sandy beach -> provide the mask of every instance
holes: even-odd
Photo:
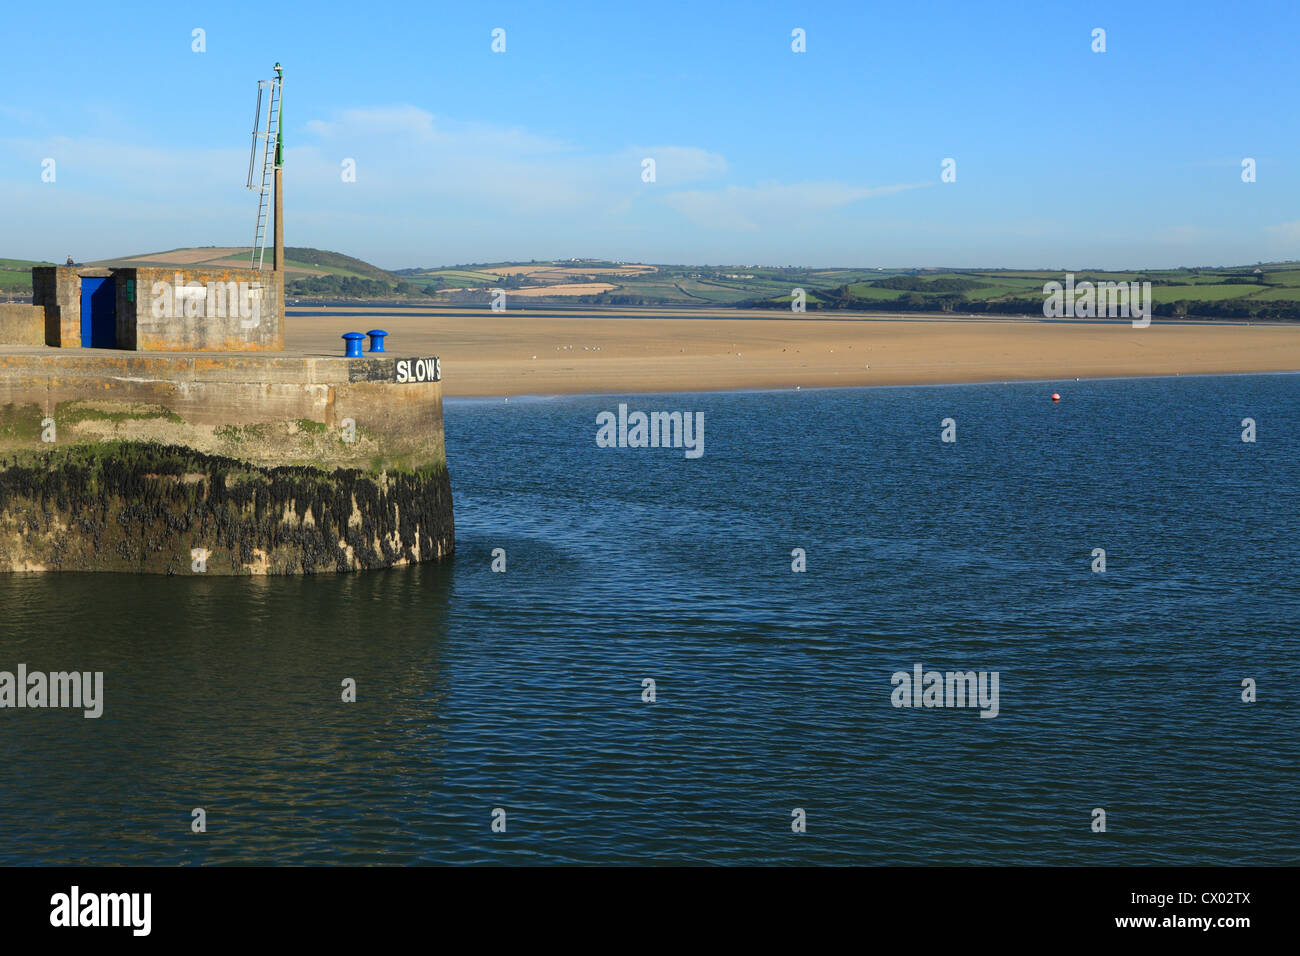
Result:
[[[309,317],[290,307],[286,322],[285,348],[323,354],[342,354],[342,332],[388,329],[388,352],[400,356],[436,355],[441,357],[446,396],[647,392],[952,383],[1014,380],[1262,372],[1300,370],[1300,325],[1175,325],[1154,319],[1148,328],[1029,320],[837,315],[836,319],[792,320],[785,314],[707,310],[698,318],[656,317],[652,309],[598,312],[557,309],[534,312],[493,313],[485,309],[440,313],[414,309],[337,309],[339,316]]]

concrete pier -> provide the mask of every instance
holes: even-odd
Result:
[[[436,371],[436,357],[401,355],[357,359],[288,353],[139,352],[11,346],[0,352],[0,570],[128,570],[164,573],[306,573],[386,567],[446,557],[455,543],[442,425],[441,382],[402,374],[416,362]]]

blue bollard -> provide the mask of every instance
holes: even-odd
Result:
[[[369,353],[385,353],[384,342],[386,335],[388,334],[386,330],[373,329],[366,333],[371,339]]]
[[[345,341],[345,357],[362,357],[362,342],[364,335],[358,332],[343,333],[342,337]]]

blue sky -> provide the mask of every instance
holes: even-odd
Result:
[[[1294,3],[655,3],[440,4],[425,2],[113,5],[71,2],[10,5],[0,75],[0,257],[89,260],[191,245],[248,245],[257,201],[244,187],[255,86],[277,60],[285,66],[286,243],[343,251],[389,267],[578,256],[675,263],[1074,268],[1234,264],[1300,257],[1299,70],[1300,6]],[[956,182],[939,181],[944,158],[956,160]],[[807,53],[790,50],[794,28],[806,31]],[[656,182],[642,182],[642,159],[656,159]],[[1257,182],[1242,183],[1241,162],[1255,159]],[[493,54],[491,31],[506,30],[506,52]],[[1106,29],[1106,53],[1090,50],[1096,27]],[[205,30],[206,53],[191,51],[194,28]],[[55,159],[55,182],[40,179],[46,158]],[[356,182],[341,180],[346,158],[356,162]]]

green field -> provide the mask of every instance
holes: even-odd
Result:
[[[1282,287],[1266,289],[1251,296],[1251,300],[1258,301],[1285,301],[1300,302],[1300,284],[1294,287]]]
[[[1239,285],[1225,285],[1201,283],[1184,285],[1153,286],[1152,293],[1153,302],[1166,303],[1184,300],[1197,300],[1209,302],[1240,298],[1246,293],[1253,295],[1259,292],[1259,288]]]
[[[10,294],[31,295],[31,268],[36,265],[49,265],[53,263],[25,260],[0,258],[0,294],[12,295]]]
[[[872,276],[844,282],[809,298],[809,310],[839,309],[868,311],[943,312],[974,314],[1042,314],[1045,282],[1065,282],[1065,273],[997,270],[912,270],[884,277]],[[1254,266],[1117,272],[1078,270],[1073,273],[1076,286],[1083,282],[1150,282],[1154,315],[1269,320],[1300,320],[1300,268],[1293,262]],[[751,307],[788,307],[789,293],[736,304]],[[843,278],[844,272],[828,271],[809,275],[810,280],[825,277]]]
[[[498,282],[498,276],[489,273],[468,271],[455,269],[446,269],[427,272],[411,274],[410,278],[417,282],[422,279],[442,279],[449,284],[461,284],[466,285],[489,284]]]

